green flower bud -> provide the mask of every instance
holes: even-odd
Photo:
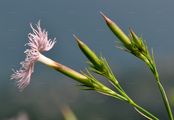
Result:
[[[101,12],[101,14],[103,17],[106,23],[110,29],[120,40],[121,41],[122,41],[125,46],[128,47],[131,43],[130,39],[129,38],[119,27],[119,26],[106,16]]]
[[[77,37],[74,35],[73,35],[77,42],[79,47],[84,54],[94,66],[100,67],[101,65],[101,61],[95,53],[84,43]]]

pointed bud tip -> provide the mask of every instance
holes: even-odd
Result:
[[[128,29],[131,34],[135,34],[132,28],[130,26]]]
[[[73,36],[78,43],[79,39],[74,33]]]
[[[106,23],[110,24],[108,23],[113,23],[113,21],[106,16],[103,12],[100,12],[100,13],[106,22]]]
[[[78,39],[76,35],[74,34],[72,34],[76,41]]]
[[[73,35],[73,36],[78,44],[79,45],[85,44],[74,34]]]
[[[138,39],[138,37],[135,33],[131,27],[129,27],[129,31],[132,37],[136,39]]]

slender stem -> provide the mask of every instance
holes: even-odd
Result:
[[[169,117],[171,119],[169,120],[173,120],[174,119],[173,116],[170,106],[167,96],[163,87],[161,83],[159,82],[161,81],[157,81],[158,86],[160,90],[164,103]]]
[[[124,90],[120,85],[121,84],[119,84],[112,81],[117,81],[114,75],[112,78],[109,78],[113,80],[111,80],[112,82],[112,83],[116,89],[117,90],[118,90],[121,95],[127,99],[127,102],[135,108],[135,110],[143,116],[149,119],[150,120],[157,120],[159,119],[152,114],[143,108],[138,105],[128,96]]]
[[[167,109],[168,116],[170,120],[174,120],[171,108],[168,100],[167,95],[160,81],[158,72],[156,66],[155,61],[154,63],[154,59],[155,58],[151,59],[150,54],[148,57],[141,59],[146,63],[153,74],[155,78],[159,89],[164,103],[165,105],[166,111]]]
[[[158,72],[155,65],[154,65],[152,61],[148,62],[151,64],[149,64],[146,62],[149,67],[151,70],[155,78],[159,89],[164,103],[165,105],[166,111],[167,109],[168,116],[170,120],[174,120],[172,112],[169,101],[168,100],[167,94],[166,93],[160,81],[159,77]]]
[[[123,94],[121,94],[128,99],[128,103],[132,105],[133,105],[136,110],[137,112],[138,110],[138,114],[139,113],[150,120],[157,120],[159,119],[152,114],[146,110],[135,103],[123,90]],[[124,95],[125,95],[126,96],[124,96]]]
[[[174,120],[172,112],[169,101],[168,100],[166,93],[159,79],[158,74],[156,75],[155,76],[157,83],[158,86],[161,94],[162,96],[163,101],[165,105],[168,115],[170,119],[170,120]]]
[[[142,115],[145,117],[150,120],[159,120],[159,119],[146,110],[135,103],[133,102],[129,103],[135,107],[135,111],[136,110]]]
[[[138,113],[150,120],[159,120],[159,119],[149,112],[135,103],[124,91],[121,87],[120,85],[119,88],[115,86],[118,91],[119,91],[122,96],[126,98],[128,103],[133,106]]]

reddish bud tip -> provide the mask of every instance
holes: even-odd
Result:
[[[106,22],[107,24],[112,23],[114,22],[106,16],[103,12],[100,12],[100,13]]]

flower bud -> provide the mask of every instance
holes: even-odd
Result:
[[[84,43],[77,37],[74,35],[73,35],[77,42],[79,47],[81,50],[89,60],[94,66],[101,67],[101,61],[95,53]]]
[[[110,29],[123,43],[127,48],[131,43],[130,39],[128,37],[119,27],[119,26],[106,16],[101,12],[101,14],[103,17],[106,23]]]

